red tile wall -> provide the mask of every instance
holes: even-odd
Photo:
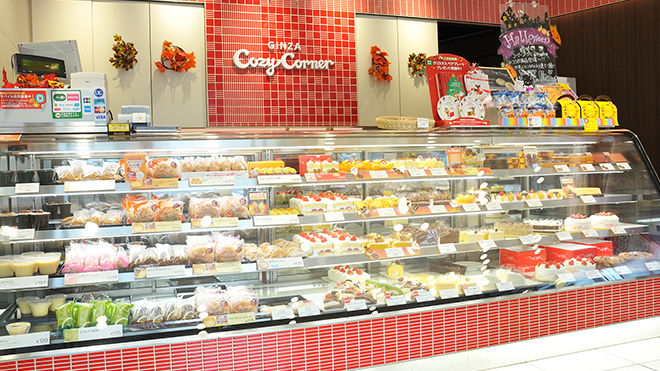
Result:
[[[0,371],[37,370],[69,371],[78,370],[159,370],[232,370],[342,370],[374,366],[484,347],[660,315],[660,278],[647,280],[477,305],[407,315],[245,336],[237,336],[178,344],[163,345],[68,356],[60,356],[0,363]]]

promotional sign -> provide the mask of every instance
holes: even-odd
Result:
[[[427,76],[429,85],[433,117],[437,121],[443,121],[449,119],[458,119],[460,116],[458,104],[458,100],[465,96],[466,92],[463,83],[465,75],[469,70],[469,62],[462,57],[450,54],[439,54],[427,58],[426,63]],[[443,98],[446,96],[450,98]]]

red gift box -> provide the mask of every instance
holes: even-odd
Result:
[[[548,246],[543,246],[547,252],[547,257],[548,261],[554,261],[563,262],[575,258],[576,260],[580,260],[584,258],[588,259],[592,259],[596,256],[597,250],[595,246],[571,243],[560,243]]]
[[[521,273],[530,272],[534,272],[536,264],[546,262],[546,250],[541,248],[538,254],[535,253],[535,249],[519,247],[512,248],[500,248],[500,266],[513,270],[517,270]]]
[[[613,242],[605,240],[587,239],[582,239],[573,242],[579,244],[594,246],[596,247],[596,256],[613,256]]]

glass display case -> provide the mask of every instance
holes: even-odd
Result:
[[[179,336],[345,317],[481,299],[652,276],[660,270],[656,227],[660,213],[658,178],[635,134],[625,130],[593,132],[494,129],[439,131],[412,133],[374,132],[258,133],[228,135],[206,132],[136,136],[128,140],[113,140],[104,135],[25,135],[16,142],[3,142],[0,177],[2,252],[0,265],[0,355]]]

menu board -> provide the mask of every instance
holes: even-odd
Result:
[[[479,67],[487,76],[491,90],[505,90],[507,89],[512,90],[515,83],[508,69],[504,68],[484,67]]]

